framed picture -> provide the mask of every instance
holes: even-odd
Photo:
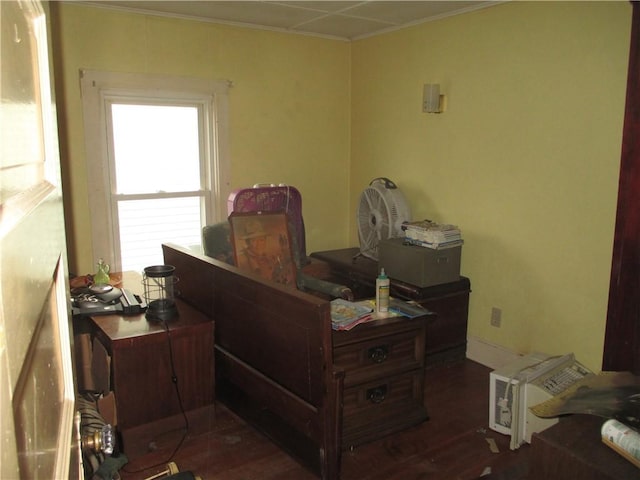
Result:
[[[265,279],[282,284],[296,286],[296,266],[293,259],[292,248],[287,216],[284,212],[253,212],[251,213],[232,213],[229,219],[231,226],[231,242],[233,247],[235,263],[239,268],[253,273]]]

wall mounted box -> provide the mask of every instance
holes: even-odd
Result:
[[[386,274],[390,277],[419,287],[427,287],[440,284],[458,281],[460,278],[461,246],[442,249],[432,249],[420,246],[405,244],[403,238],[394,238],[386,240],[382,240],[379,244],[379,266],[385,269]]]

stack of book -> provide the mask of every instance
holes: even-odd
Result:
[[[437,249],[450,248],[462,245],[463,241],[460,230],[457,226],[448,224],[439,224],[426,219],[425,221],[409,222],[402,225],[405,235],[405,241],[410,244],[417,245],[433,249]]]

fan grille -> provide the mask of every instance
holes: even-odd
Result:
[[[381,240],[404,235],[401,229],[402,222],[410,221],[410,212],[403,195],[398,189],[388,189],[383,185],[374,183],[365,189],[361,195],[357,213],[358,230],[361,254],[375,260],[378,260],[378,246]]]

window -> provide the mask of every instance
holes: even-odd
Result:
[[[161,243],[170,242],[188,246],[200,245],[202,226],[226,219],[226,199],[228,195],[228,159],[226,153],[226,108],[228,83],[169,77],[82,71],[82,87],[89,180],[89,199],[91,211],[101,213],[92,215],[92,233],[94,261],[103,258],[116,270],[142,270],[145,266],[162,264]]]

